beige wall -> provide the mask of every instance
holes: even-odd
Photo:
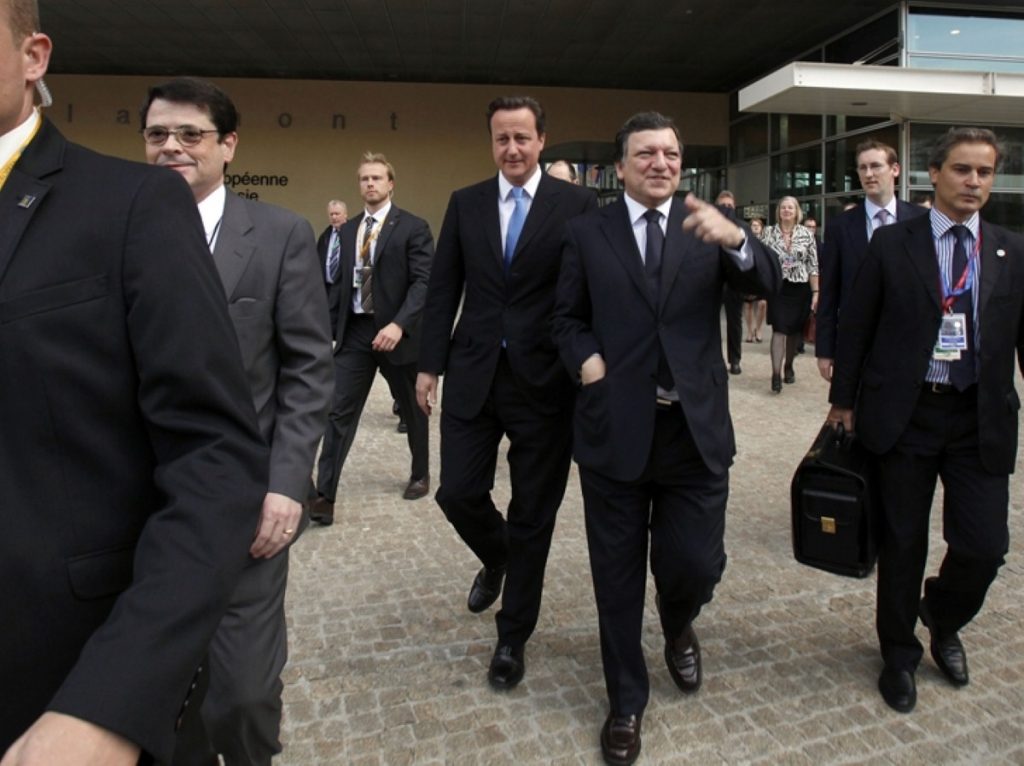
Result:
[[[491,157],[485,122],[486,105],[495,95],[528,94],[540,99],[548,115],[547,146],[576,141],[611,141],[618,126],[633,112],[654,109],[675,117],[687,143],[724,145],[728,134],[728,104],[726,95],[654,92],[456,85],[235,79],[217,79],[241,111],[240,143],[230,174],[287,176],[287,187],[236,186],[234,190],[258,193],[260,199],[293,209],[308,218],[318,232],[326,225],[325,202],[332,197],[342,198],[358,211],[359,203],[355,172],[359,157],[366,149],[385,153],[396,169],[396,203],[426,218],[437,236],[450,191],[496,173]],[[103,152],[137,160],[144,159],[137,112],[148,86],[158,78],[67,75],[52,75],[47,78],[56,102],[46,113],[70,139]],[[333,127],[335,115],[344,115],[344,127]]]

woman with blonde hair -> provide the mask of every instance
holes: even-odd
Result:
[[[793,363],[805,324],[817,305],[818,295],[818,264],[816,243],[813,234],[800,223],[803,215],[799,202],[793,196],[786,196],[779,201],[776,212],[776,224],[765,229],[762,241],[777,253],[781,265],[783,280],[780,292],[769,299],[768,306],[768,322],[772,327],[771,351],[772,371],[771,388],[774,393],[781,393],[783,381],[788,384],[796,383]]]

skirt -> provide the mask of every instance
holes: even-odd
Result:
[[[774,331],[787,335],[801,333],[810,314],[810,307],[812,295],[810,286],[808,282],[798,283],[783,280],[780,292],[768,298],[767,323],[772,326]]]

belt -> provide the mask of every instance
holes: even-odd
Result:
[[[974,385],[962,391],[958,389],[952,384],[931,382],[926,381],[924,385],[924,392],[941,395],[958,394],[964,394],[969,393],[974,389]]]
[[[656,399],[656,407],[660,410],[669,410],[674,408],[678,408],[681,406],[679,401],[675,401],[659,396]]]

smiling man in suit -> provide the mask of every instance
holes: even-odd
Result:
[[[867,252],[868,244],[876,230],[898,220],[906,220],[926,213],[924,208],[895,198],[895,184],[901,172],[895,149],[883,143],[872,139],[861,142],[856,148],[857,173],[866,198],[827,223],[825,239],[819,260],[820,276],[820,291],[816,314],[815,352],[819,372],[825,380],[831,380],[833,363],[836,354],[839,317],[852,288],[853,282]]]
[[[486,118],[498,175],[452,194],[442,227],[429,286],[416,392],[420,407],[429,414],[436,401],[439,374],[445,376],[441,422],[441,478],[436,500],[455,529],[483,564],[471,587],[467,605],[471,612],[482,612],[497,600],[506,581],[502,607],[496,617],[498,638],[487,676],[496,689],[510,689],[520,682],[525,671],[525,645],[537,624],[546,562],[557,511],[564,494],[570,459],[572,382],[561,367],[549,331],[560,259],[560,245],[566,219],[597,207],[594,192],[544,175],[538,164],[545,137],[544,112],[538,102],[525,96],[492,100]],[[508,436],[511,500],[504,518],[490,496],[501,437]]]
[[[47,68],[51,49],[33,0],[0,0],[0,322],[0,582],[0,609],[7,627],[0,634],[0,756],[4,765],[89,764],[119,766],[172,758],[176,723],[190,697],[191,683],[246,562],[267,480],[267,451],[260,436],[221,287],[202,238],[199,218],[185,182],[169,171],[101,156],[69,142],[33,105],[33,95]]]
[[[412,458],[409,478],[402,497],[415,501],[429,492],[429,433],[427,416],[416,406],[415,383],[420,324],[433,255],[433,241],[427,222],[392,203],[395,178],[394,169],[383,154],[367,152],[356,170],[365,210],[340,228],[341,263],[337,291],[336,346],[334,350],[335,392],[318,467],[317,496],[311,509],[313,521],[326,525],[333,524],[335,498],[341,471],[354,439],[359,420],[378,368],[385,377],[403,413],[409,413],[407,439]]]
[[[969,680],[966,654],[958,634],[978,613],[1008,549],[1009,475],[1015,467],[1020,399],[1014,387],[1014,357],[1024,367],[1024,238],[982,219],[979,212],[989,197],[1002,151],[991,130],[954,127],[938,141],[929,158],[929,173],[936,195],[929,214],[893,224],[875,234],[840,319],[840,342],[830,393],[830,421],[856,431],[866,449],[878,457],[882,524],[878,566],[877,629],[884,666],[877,685],[888,706],[907,713],[916,705],[915,671],[924,651],[914,633],[919,616],[930,632],[930,653],[951,684],[963,687]],[[948,547],[937,576],[922,581],[926,565],[932,500],[938,478],[944,483],[943,534]]]
[[[681,692],[695,693],[702,683],[702,658],[693,623],[703,605],[709,601],[725,567],[724,531],[729,469],[736,449],[728,404],[728,376],[721,349],[720,316],[724,283],[742,294],[773,294],[782,279],[777,259],[755,238],[713,206],[691,196],[677,200],[683,148],[675,122],[661,114],[647,112],[631,116],[616,135],[616,171],[626,191],[614,204],[569,222],[554,318],[554,334],[567,369],[582,384],[576,398],[573,451],[579,466],[592,575],[598,610],[602,654],[610,711],[600,734],[602,753],[609,764],[631,764],[640,753],[642,716],[648,700],[649,683],[641,642],[648,545],[669,673]]]
[[[256,536],[250,548],[251,559],[209,650],[209,691],[202,707],[202,721],[214,753],[223,754],[228,763],[267,764],[280,749],[281,673],[288,655],[284,602],[287,581],[288,549],[304,522],[302,505],[311,492],[311,470],[332,390],[328,312],[310,223],[287,210],[240,197],[225,188],[224,173],[236,150],[238,114],[228,95],[211,83],[194,78],[179,78],[150,88],[141,115],[147,161],[179,172],[190,185],[202,219],[205,238],[222,283],[264,439],[271,448],[270,479]]]

